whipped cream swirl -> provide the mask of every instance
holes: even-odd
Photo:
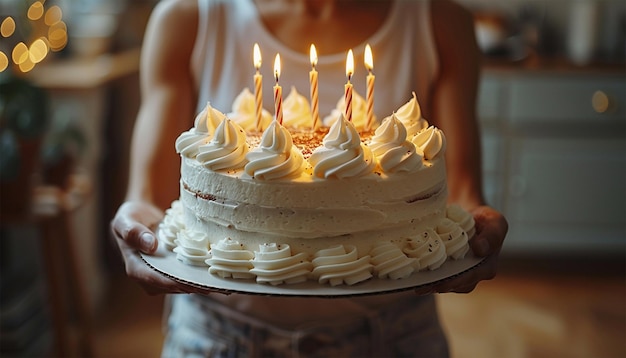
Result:
[[[407,140],[407,132],[405,127],[394,114],[384,120],[380,127],[376,129],[375,134],[371,139],[369,146],[376,157],[381,170],[386,173],[405,172],[413,172],[423,167],[421,149],[418,153],[414,144]]]
[[[443,156],[445,152],[446,146],[446,141],[444,133],[439,129],[433,126],[431,126],[423,130],[413,137],[412,141],[415,146],[421,149],[424,154],[425,159],[429,160],[433,160],[438,156]]]
[[[354,90],[352,100],[352,122],[359,131],[363,131],[367,124],[367,104],[364,98]],[[324,117],[323,121],[324,126],[330,127],[344,115],[346,109],[345,98],[343,95],[338,101],[336,107],[332,110],[330,114]],[[372,121],[373,125],[377,122],[375,116]]]
[[[366,256],[358,258],[356,247],[349,245],[340,245],[327,249],[319,250],[314,256],[312,261],[314,268],[311,275],[322,284],[329,283],[332,287],[343,284],[352,285],[364,281],[372,277],[372,270],[373,266],[369,263],[371,256]]]
[[[409,277],[415,270],[416,263],[414,258],[410,258],[405,255],[400,248],[389,242],[380,242],[370,251],[371,262],[374,266],[374,272],[377,277],[380,278],[400,279]]]
[[[290,246],[286,244],[278,245],[274,243],[259,245],[259,251],[255,251],[255,257],[251,264],[255,267],[249,271],[257,276],[257,282],[262,283],[268,283],[272,285],[278,285],[283,283],[290,284],[302,282],[306,281],[312,269],[312,264],[307,258],[307,254],[302,252],[296,255],[292,255]]]
[[[288,130],[276,121],[273,121],[263,134],[260,145],[247,154],[246,158],[249,162],[245,165],[244,169],[247,174],[255,179],[266,180],[285,179],[299,176],[304,170],[304,157],[297,147],[293,145],[292,137]]]
[[[182,220],[182,211],[183,213],[182,203],[178,200],[174,200],[171,205],[170,208],[166,209],[163,220],[158,224],[157,237],[165,246],[167,250],[173,250],[176,245],[175,241],[179,232],[185,229],[185,226]]]
[[[245,279],[254,278],[254,274],[250,273],[250,269],[253,267],[251,261],[255,255],[250,251],[244,249],[242,244],[235,240],[228,238],[224,238],[216,244],[212,245],[209,253],[209,257],[205,262],[209,267],[209,273],[217,275],[223,278],[231,277],[235,279]]]
[[[188,131],[182,133],[177,139],[175,143],[176,152],[188,158],[194,158],[198,153],[199,146],[207,143],[211,138],[214,131],[225,117],[225,115],[211,106],[209,102],[206,106],[196,117],[194,123],[194,127]]]
[[[411,138],[419,132],[424,129],[428,127],[428,122],[422,117],[421,113],[421,109],[418,101],[417,100],[415,92],[412,92],[412,99],[399,108],[395,113],[396,117],[403,123],[406,128],[407,132],[407,138]]]
[[[417,259],[417,266],[419,270],[435,270],[442,266],[447,258],[445,245],[437,233],[433,229],[428,229],[419,236],[408,239],[408,246],[402,251],[410,257]]]
[[[363,176],[372,173],[376,165],[371,150],[361,142],[358,132],[352,123],[347,121],[342,114],[340,119],[335,122],[330,129],[328,134],[324,137],[322,146],[316,148],[309,159],[309,161],[313,167],[313,175],[318,178],[335,178],[339,179]]]
[[[177,238],[175,242],[177,246],[172,250],[177,254],[176,258],[186,264],[194,266],[205,266],[204,262],[208,255],[209,240],[207,235],[201,232],[185,229],[177,232]]]
[[[228,113],[227,116],[236,122],[248,132],[256,132],[257,128],[256,127],[257,123],[255,97],[248,88],[244,88],[232,103],[232,112]],[[272,120],[272,115],[267,110],[262,109],[261,129],[266,129]]]
[[[292,127],[301,128],[306,127],[310,128],[312,126],[313,122],[310,106],[307,99],[296,91],[295,86],[292,86],[290,92],[283,102],[283,110],[284,120],[283,124],[288,127]]]
[[[470,239],[475,235],[476,231],[475,225],[475,221],[472,215],[457,204],[450,204],[446,210],[446,217],[455,222],[460,226],[462,230],[466,232],[469,239]]]
[[[469,250],[468,237],[466,232],[462,230],[458,224],[447,218],[442,218],[436,228],[437,233],[441,238],[445,245],[447,255],[454,259],[462,259]]]
[[[216,129],[213,137],[210,142],[198,148],[197,161],[207,168],[214,171],[225,169],[235,170],[244,166],[246,162],[246,155],[249,149],[246,140],[246,135],[243,129],[235,122],[227,118],[225,118]]]

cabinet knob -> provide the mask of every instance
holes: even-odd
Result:
[[[607,112],[610,108],[611,102],[609,97],[604,91],[598,90],[599,91],[595,91],[592,97],[592,106],[596,113],[602,114]]]

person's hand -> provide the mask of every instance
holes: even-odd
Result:
[[[476,233],[469,243],[474,254],[479,257],[484,257],[484,260],[476,267],[458,276],[434,285],[417,288],[416,293],[420,294],[454,292],[459,293],[468,293],[474,290],[476,286],[480,281],[493,279],[496,275],[498,258],[504,239],[508,230],[508,224],[504,216],[494,209],[487,206],[479,206],[470,211],[473,215],[476,223]]]
[[[139,255],[139,251],[148,254],[152,254],[158,249],[158,241],[153,231],[163,217],[163,212],[154,206],[144,202],[127,202],[121,205],[111,223],[112,234],[123,258],[127,275],[141,285],[147,293],[154,295],[165,293],[198,293],[207,294],[209,291],[181,284],[158,273],[146,265]]]

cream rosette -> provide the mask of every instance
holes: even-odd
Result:
[[[313,165],[313,176],[319,178],[334,178],[339,179],[355,177],[359,177],[373,173],[376,164],[371,151],[368,147],[362,144],[358,133],[354,125],[341,114],[341,118],[333,124],[329,131],[323,139],[323,145],[315,149],[308,161]]]
[[[470,239],[474,236],[476,232],[475,225],[475,221],[472,215],[457,204],[450,204],[446,210],[446,216],[451,220],[457,223],[461,228],[461,229],[467,233],[468,239]]]
[[[466,232],[455,222],[447,218],[442,218],[438,224],[436,230],[437,233],[441,238],[445,245],[447,255],[454,259],[462,259],[469,250],[468,237]]]
[[[435,270],[443,265],[447,258],[446,248],[443,242],[437,233],[433,229],[428,229],[419,236],[407,239],[407,247],[404,248],[403,252],[412,258],[417,258],[417,267],[420,270]]]
[[[415,92],[412,92],[412,98],[395,112],[396,117],[401,121],[406,128],[407,132],[407,139],[412,138],[418,133],[429,126],[428,121],[423,118],[421,114],[421,109],[418,101],[417,100]]]
[[[413,172],[423,167],[421,150],[418,151],[413,143],[407,140],[407,132],[405,127],[394,114],[384,120],[380,127],[377,128],[374,135],[369,143],[369,147],[378,160],[378,164],[384,173],[409,172]]]
[[[202,145],[206,143],[212,138],[212,134],[225,117],[225,115],[211,106],[209,102],[206,106],[196,117],[194,123],[194,127],[188,131],[182,133],[177,139],[175,143],[176,152],[188,158],[194,158],[198,153],[198,148]]]
[[[234,170],[243,167],[246,162],[246,155],[249,149],[246,140],[246,135],[243,129],[236,123],[228,118],[225,118],[216,129],[213,137],[210,142],[199,147],[199,151],[195,159],[208,169],[215,171],[226,169]]]
[[[250,273],[250,269],[253,267],[251,261],[255,255],[250,251],[244,249],[242,244],[235,240],[228,238],[224,238],[216,244],[212,245],[209,254],[209,258],[204,261],[209,267],[209,273],[217,275],[222,278],[247,279],[254,278],[254,274]]]
[[[176,246],[173,250],[176,254],[176,258],[186,264],[194,266],[204,266],[204,262],[208,255],[209,242],[208,237],[205,233],[185,229],[178,232],[175,242]]]
[[[245,172],[251,177],[261,180],[267,180],[284,179],[297,177],[303,173],[305,165],[303,156],[299,149],[293,145],[292,137],[288,130],[274,120],[264,132],[259,146],[246,154],[247,163],[244,168]]]
[[[312,269],[312,263],[308,261],[306,253],[300,253],[292,255],[290,246],[286,244],[278,245],[274,243],[259,244],[259,251],[254,252],[255,256],[251,264],[255,267],[249,271],[257,276],[256,280],[260,283],[268,283],[272,285],[287,284],[292,284],[306,281]]]
[[[360,131],[364,130],[367,124],[367,104],[365,99],[354,89],[352,99],[352,122],[356,129]],[[335,109],[332,110],[330,114],[323,119],[323,126],[330,127],[342,117],[345,113],[346,107],[345,100],[345,96],[342,96],[338,101]],[[376,117],[374,117],[371,123],[376,123]]]
[[[185,226],[182,220],[182,203],[178,200],[172,202],[171,207],[166,210],[163,220],[158,224],[157,236],[159,240],[164,244],[167,250],[173,250],[176,245],[175,241],[179,232],[185,229]]]
[[[374,274],[380,279],[388,278],[396,280],[409,277],[415,270],[415,259],[407,257],[397,246],[389,242],[380,242],[370,251],[371,261],[370,261],[374,266]]]
[[[433,126],[431,126],[423,130],[413,137],[412,142],[418,149],[419,147],[424,154],[424,158],[430,161],[445,154],[446,144],[445,134],[439,129]]]
[[[296,91],[295,86],[292,86],[290,92],[283,102],[283,124],[287,127],[303,128],[306,127],[310,128],[312,126],[313,122],[310,106],[307,99]]]
[[[256,101],[255,97],[248,88],[244,88],[233,102],[231,112],[226,115],[237,123],[249,133],[257,131]],[[261,125],[262,129],[267,128],[271,122],[273,117],[267,110],[262,109],[262,114]]]
[[[340,284],[352,285],[370,279],[372,277],[372,271],[373,267],[370,263],[370,255],[358,258],[356,246],[348,245],[340,245],[327,249],[320,250],[316,252],[312,261],[313,267],[312,275],[320,284],[324,284],[328,283],[332,286],[342,285]]]

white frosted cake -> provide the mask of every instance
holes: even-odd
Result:
[[[242,279],[275,285],[295,283],[310,280],[329,285],[354,284],[371,279],[402,279],[426,270],[437,270],[449,259],[462,259],[469,250],[468,240],[474,233],[474,218],[458,206],[447,206],[447,187],[444,154],[446,141],[443,133],[423,119],[415,96],[395,112],[382,120],[375,130],[367,131],[363,98],[354,93],[353,121],[345,120],[343,100],[323,122],[321,129],[313,130],[308,100],[292,89],[284,102],[284,123],[279,123],[264,111],[260,133],[257,128],[253,95],[246,89],[236,99],[231,113],[225,115],[209,105],[196,117],[194,127],[180,135],[175,148],[181,157],[180,199],[172,204],[159,228],[158,236],[168,249],[173,250],[182,264],[208,267],[209,274],[230,279]]]

